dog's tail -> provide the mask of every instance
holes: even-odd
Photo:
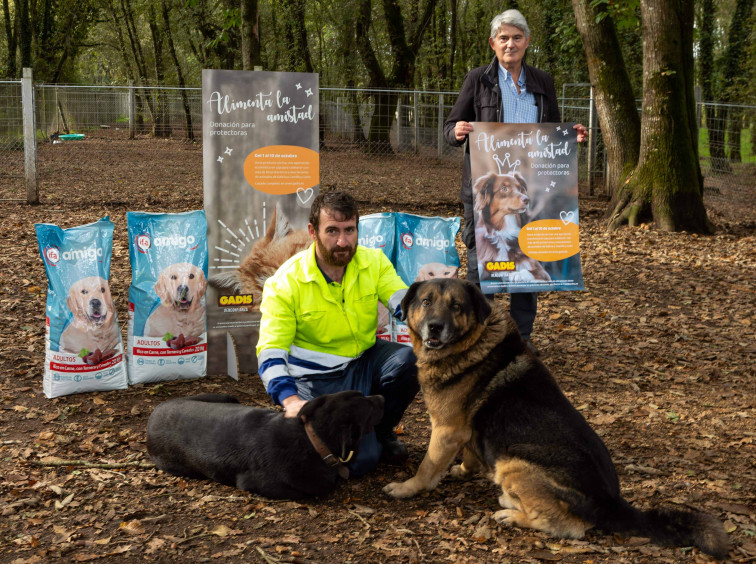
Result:
[[[729,551],[729,543],[727,534],[721,522],[711,515],[701,512],[662,507],[643,511],[634,507],[623,499],[612,504],[611,510],[600,518],[597,526],[605,531],[632,533],[651,538],[656,544],[672,546],[695,546],[704,552],[719,559],[726,557]]]

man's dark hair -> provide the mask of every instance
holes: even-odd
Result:
[[[359,213],[356,201],[351,195],[345,192],[337,191],[331,191],[327,192],[320,192],[318,196],[314,199],[310,211],[309,222],[317,232],[319,228],[320,216],[320,211],[324,209],[344,216],[344,220],[354,219],[359,222]]]

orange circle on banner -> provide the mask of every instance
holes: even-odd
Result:
[[[319,153],[305,147],[282,145],[274,145],[261,148],[249,154],[245,160],[243,169],[245,178],[254,189],[270,194],[280,195],[294,193],[300,190],[306,190],[319,184]]]
[[[561,260],[577,254],[579,250],[579,228],[577,224],[559,219],[551,219],[531,222],[522,227],[519,236],[519,243],[522,250],[526,255],[536,260],[547,262]]]

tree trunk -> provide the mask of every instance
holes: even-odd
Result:
[[[184,113],[187,139],[194,142],[194,137],[191,110],[186,89],[186,84],[180,63],[178,59],[172,35],[169,14],[165,0],[161,0],[162,13],[168,45],[171,56],[176,72],[181,94]]]
[[[161,138],[169,138],[171,133],[170,128],[168,106],[166,93],[161,87],[164,85],[165,79],[163,55],[163,34],[158,25],[154,4],[150,4],[148,10],[148,21],[152,39],[154,60],[155,78],[157,87],[155,101],[155,110],[152,133],[154,137]]]
[[[29,0],[21,0],[21,9],[19,37],[19,43],[21,59],[21,64],[22,68],[32,68],[32,26],[31,22]]]
[[[285,71],[313,73],[313,66],[307,39],[307,32],[305,24],[305,0],[281,0],[279,4],[281,9],[284,29]]]
[[[614,229],[624,224],[634,226],[651,220],[660,228],[667,231],[685,230],[703,233],[711,232],[712,227],[708,220],[702,197],[703,185],[698,158],[693,79],[693,3],[688,0],[641,0],[642,33],[644,50],[643,97],[640,155],[638,164],[613,200],[615,204],[608,229]]]
[[[728,43],[724,60],[724,101],[734,104],[741,103],[741,98],[747,89],[748,73],[746,67],[748,38],[752,28],[751,24],[754,0],[737,0],[728,35]],[[742,125],[742,112],[732,109],[726,124],[728,132],[729,162],[741,162],[740,142]]]
[[[128,78],[134,84],[138,83],[138,77],[134,71],[129,55],[124,38],[119,17],[112,0],[108,0],[107,4],[112,18],[119,44],[120,50]],[[143,123],[144,103],[143,98],[136,90],[135,95],[135,103],[136,109],[135,124],[140,133],[143,129]]]
[[[243,70],[253,70],[255,66],[261,66],[261,60],[259,26],[258,0],[241,0],[241,32],[242,64]]]
[[[457,38],[457,0],[450,0],[451,12],[451,24],[449,44],[449,75],[443,87],[449,90],[453,89],[455,82],[455,74],[454,69]]]
[[[590,0],[572,0],[576,21],[576,25],[584,46],[595,102],[607,155],[607,171],[606,182],[609,192],[615,198],[619,195],[622,181],[634,168],[638,163],[641,137],[640,118],[638,114],[630,80],[623,58],[614,23],[607,13],[605,4],[596,5]]]
[[[431,19],[437,0],[427,0],[416,21],[408,20],[416,26],[407,33],[401,9],[396,0],[382,0],[392,55],[392,63],[391,74],[387,77],[380,65],[370,42],[369,33],[372,11],[371,0],[360,0],[356,24],[357,42],[358,50],[368,73],[371,87],[385,90],[372,93],[374,108],[366,148],[369,153],[393,153],[390,138],[390,134],[398,99],[398,93],[384,91],[390,88],[410,88],[414,83],[415,61],[419,50],[423,35]]]
[[[6,33],[6,44],[8,49],[6,63],[6,77],[12,79],[17,77],[17,57],[16,53],[17,47],[19,13],[17,4],[14,5],[14,14],[13,19],[11,16],[9,0],[3,0],[4,21]]]
[[[719,107],[710,103],[705,106],[704,116],[708,134],[708,140],[711,172],[715,174],[730,173],[731,168],[725,154],[725,125],[727,118],[727,107]],[[700,53],[714,54],[714,42],[715,8],[713,0],[702,0],[700,30]],[[700,57],[700,80],[702,88],[703,102],[712,102],[717,99],[714,89],[714,60],[713,56]]]
[[[124,19],[137,71],[137,81],[145,86],[147,74],[146,65],[134,20],[131,8],[130,0],[120,0],[122,10],[124,15]],[[149,92],[143,87],[142,94],[144,102],[140,102],[137,98],[138,115],[137,122],[140,130],[143,130],[144,126],[143,108],[145,103],[150,116],[154,123],[155,117],[155,110],[152,98]]]

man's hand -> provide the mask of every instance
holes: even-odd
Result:
[[[293,395],[283,399],[281,403],[284,409],[284,413],[285,417],[290,418],[296,418],[300,410],[307,402],[307,400],[301,399],[297,395]]]
[[[578,143],[583,142],[588,139],[587,138],[587,129],[581,124],[576,124],[572,127],[577,131],[577,141]]]
[[[463,121],[457,121],[454,130],[456,141],[463,141],[467,135],[473,131],[473,126],[469,122]]]

